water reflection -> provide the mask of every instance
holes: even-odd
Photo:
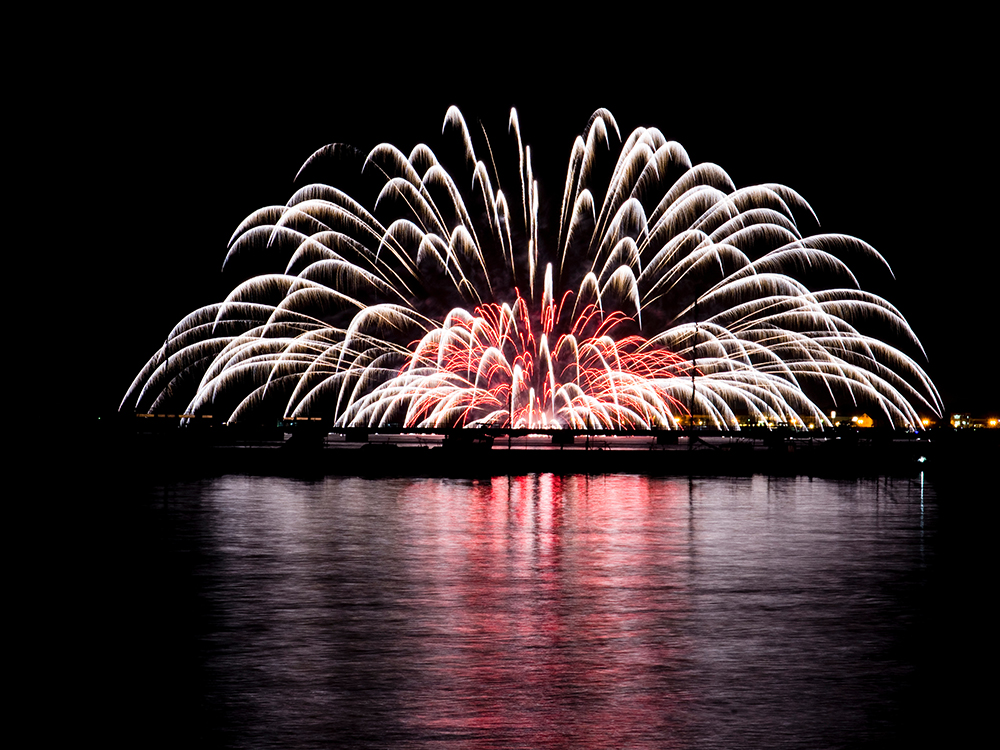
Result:
[[[156,500],[161,515],[175,519],[175,549],[200,549],[193,582],[205,607],[192,614],[203,645],[203,716],[195,731],[219,744],[260,747],[630,747],[825,747],[875,742],[895,735],[918,654],[901,646],[912,629],[929,560],[923,545],[935,527],[933,493],[916,482],[840,481],[754,478],[684,479],[637,476],[562,476],[542,475],[473,480],[329,478],[319,482],[241,476],[160,488]]]

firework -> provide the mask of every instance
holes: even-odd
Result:
[[[363,175],[377,177],[382,188],[370,209],[336,186],[315,181],[301,186],[284,206],[265,207],[251,214],[234,232],[225,264],[265,259],[273,270],[240,282],[225,300],[184,317],[137,376],[120,409],[223,414],[232,422],[320,416],[339,426],[618,428],[674,428],[684,414],[698,414],[724,429],[755,421],[829,425],[825,412],[839,403],[878,408],[895,426],[916,427],[918,409],[941,413],[938,391],[909,351],[923,357],[919,342],[899,311],[882,298],[861,289],[845,258],[886,265],[879,252],[861,240],[840,234],[802,235],[800,221],[817,222],[808,202],[787,186],[768,184],[738,189],[720,166],[691,163],[686,151],[655,128],[637,128],[623,141],[612,114],[599,109],[573,144],[557,217],[543,215],[530,147],[524,144],[516,111],[509,117],[510,161],[494,150],[485,131],[475,140],[457,107],[446,113],[441,137],[458,149],[455,172],[423,143],[406,155],[391,144],[378,145],[358,165]],[[349,159],[354,150],[333,144],[309,157],[297,181],[331,161]]]

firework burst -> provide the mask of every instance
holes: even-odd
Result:
[[[684,413],[702,414],[718,427],[736,427],[743,420],[829,424],[824,411],[840,402],[880,409],[895,426],[917,426],[917,408],[940,414],[940,396],[923,370],[904,349],[923,354],[918,340],[900,313],[884,299],[862,290],[844,258],[886,262],[869,244],[850,236],[825,234],[802,236],[798,222],[816,219],[805,200],[788,187],[772,184],[737,189],[725,171],[712,164],[693,165],[684,149],[654,128],[637,128],[623,142],[612,114],[599,109],[573,144],[557,219],[543,216],[530,147],[524,144],[516,111],[510,111],[509,131],[516,160],[496,159],[485,129],[475,144],[463,115],[453,106],[444,117],[443,136],[458,147],[458,169],[453,172],[423,143],[406,155],[391,144],[378,145],[361,161],[360,172],[379,179],[380,191],[370,211],[345,191],[320,181],[302,185],[284,206],[265,207],[251,214],[233,234],[225,266],[263,259],[284,271],[251,275],[223,300],[184,317],[136,378],[121,405],[122,410],[208,412],[244,422],[318,415],[342,426],[454,427],[487,424],[518,427],[673,428]],[[356,152],[334,144],[310,156],[296,181]]]

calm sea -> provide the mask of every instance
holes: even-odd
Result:
[[[325,478],[313,481],[244,475],[147,484],[134,488],[116,517],[102,589],[108,616],[93,664],[115,683],[105,699],[107,736],[142,746],[284,748],[805,748],[884,747],[949,735],[954,670],[941,640],[959,637],[947,614],[950,569],[942,557],[940,500],[933,486],[918,476],[910,479],[689,478],[536,475],[477,480]]]

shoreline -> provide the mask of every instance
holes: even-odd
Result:
[[[105,434],[101,454],[117,463],[125,473],[155,477],[219,475],[232,473],[269,474],[315,478],[327,475],[371,477],[444,477],[467,478],[544,473],[568,475],[620,473],[683,476],[749,476],[754,474],[843,478],[871,476],[915,477],[921,474],[955,476],[980,472],[1000,455],[1000,430],[903,432],[851,430],[817,436],[780,430],[762,434],[661,433],[555,436],[538,432],[504,438],[468,431],[377,434],[329,434],[321,430],[229,430],[216,428],[203,430],[175,429],[140,432],[120,428]]]

